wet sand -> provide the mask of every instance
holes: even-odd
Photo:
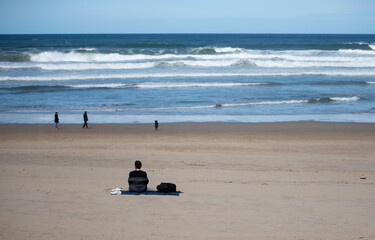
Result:
[[[90,129],[82,129],[82,125],[61,125],[61,129],[55,129],[53,125],[28,125],[0,124],[0,239],[219,239],[375,239],[375,124],[299,122],[284,123],[190,123],[160,124],[159,131],[154,131],[153,124],[89,124]],[[155,189],[160,182],[174,182],[183,193],[179,196],[110,196],[110,189],[117,187],[127,188],[128,171],[133,170],[134,160],[141,160],[150,180],[149,189]]]

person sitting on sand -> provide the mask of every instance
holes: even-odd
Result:
[[[143,192],[147,191],[147,185],[149,182],[148,178],[147,177],[147,173],[141,170],[142,164],[139,160],[135,161],[135,170],[130,172],[129,175],[128,181],[129,185],[129,191],[132,192]]]

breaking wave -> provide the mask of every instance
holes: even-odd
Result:
[[[169,61],[151,62],[153,61],[145,62],[111,63],[66,63],[62,64],[42,63],[14,64],[0,64],[0,68],[7,69],[38,68],[45,70],[100,70],[111,69],[109,70],[118,69],[143,69],[157,67],[200,67],[204,68],[209,67],[244,67],[251,68],[249,67],[272,68],[307,68],[320,67],[363,68],[370,68],[375,66],[375,60],[361,61],[346,62],[344,61],[290,61],[279,59],[266,60],[230,59],[225,60],[191,60]]]
[[[331,99],[328,101],[319,99],[319,98],[314,100],[317,102],[313,102],[313,99],[307,100],[296,100],[276,101],[272,101],[250,102],[246,103],[216,104],[211,105],[191,106],[184,106],[168,107],[148,108],[144,108],[122,109],[125,110],[177,110],[200,109],[215,108],[230,107],[249,106],[270,105],[274,105],[295,104],[316,103],[335,102],[341,102],[356,101],[360,99],[361,98],[354,96],[356,97],[330,97],[325,99]]]
[[[311,103],[322,103],[339,102],[347,102],[356,101],[360,100],[360,98],[356,96],[352,97],[327,97],[323,98],[309,99],[308,102]]]
[[[142,53],[132,54],[131,51],[123,52],[102,52],[94,50],[90,51],[86,50],[74,50],[66,52],[58,51],[48,51],[37,53],[0,54],[1,61],[16,61],[13,59],[19,59],[18,61],[49,62],[108,62],[131,61],[145,61],[152,60],[175,59],[202,59],[206,60],[225,59],[273,59],[277,58],[285,60],[298,61],[351,61],[355,58],[363,58],[358,60],[370,60],[367,58],[375,55],[373,49],[375,45],[370,45],[369,50],[357,49],[341,49],[333,51],[325,50],[259,50],[236,48],[227,47],[221,48],[207,48],[203,47],[194,49],[185,53],[176,53],[172,51],[161,52],[158,50],[151,54]]]
[[[125,55],[117,53],[109,53],[105,54],[101,53],[82,53],[74,51],[67,52],[67,53],[55,51],[49,51],[36,54],[30,54],[30,60],[37,62],[111,62],[122,61],[137,60],[141,60],[152,56],[145,57],[148,55]],[[168,56],[163,55],[166,57]]]
[[[84,52],[82,53],[86,52],[90,52],[97,51],[97,49],[95,48],[82,47],[84,48],[79,48],[74,50],[74,51],[79,52]]]
[[[57,70],[79,71],[82,70],[111,70],[134,69],[187,67],[198,68],[224,67],[257,68],[283,68],[287,69],[310,68],[375,68],[375,50],[342,49],[337,51],[307,50],[285,50],[281,51],[271,50],[249,50],[238,48],[224,47],[222,48],[209,48],[217,54],[196,54],[191,53],[185,54],[153,54],[155,55],[141,54],[101,53],[95,49],[85,48],[79,51],[77,50],[65,52],[57,51],[47,51],[39,53],[35,53],[9,54],[0,52],[0,69],[10,69],[37,68],[50,71]]]
[[[82,110],[94,111],[107,116],[115,116],[124,121],[135,121],[132,116],[146,116],[152,120],[157,119],[164,123],[166,118],[170,119],[192,115],[201,116],[223,116],[231,122],[239,117],[247,122],[248,116],[328,114],[350,114],[367,113],[375,115],[373,87],[375,83],[375,39],[373,35],[215,35],[208,34],[198,35],[126,35],[117,34],[113,35],[0,35],[0,112],[22,111],[29,112],[61,112],[65,122],[67,114],[77,115],[77,122],[81,121]],[[25,114],[26,119],[33,114]]]
[[[244,50],[241,48],[225,47],[216,47],[214,48],[217,53],[224,53],[235,52],[239,52]]]

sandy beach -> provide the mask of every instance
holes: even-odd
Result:
[[[257,239],[261,240],[324,239],[334,240],[357,239],[375,239],[375,124],[345,123],[289,122],[285,123],[190,123],[160,124],[159,131],[154,131],[153,124],[89,124],[90,129],[82,129],[82,125],[61,125],[61,129],[55,129],[53,125],[34,124],[30,125],[0,124],[0,238],[9,240],[16,239],[213,239]],[[111,196],[110,189],[117,187],[127,188],[127,178],[135,160],[141,160],[150,180],[149,189],[155,189],[160,182],[173,182],[182,193],[178,196]]]

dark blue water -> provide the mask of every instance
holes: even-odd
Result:
[[[0,122],[51,122],[53,113],[57,111],[64,122],[81,122],[83,111],[88,111],[92,121],[99,122],[151,122],[156,119],[167,122],[192,121],[240,121],[245,122],[307,120],[336,121],[375,122],[375,35],[247,35],[243,34],[235,35],[182,34],[170,35],[137,35],[0,35]]]

